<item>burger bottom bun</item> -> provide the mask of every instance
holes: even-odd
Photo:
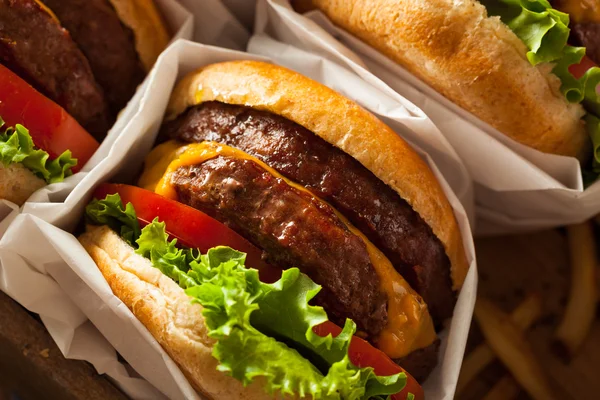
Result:
[[[132,312],[142,323],[162,347],[177,364],[195,389],[210,399],[231,399],[254,400],[275,398],[264,391],[261,381],[257,379],[253,383],[246,387],[239,381],[217,370],[218,361],[211,355],[214,342],[208,335],[208,330],[204,323],[201,305],[194,303],[177,284],[153,266],[149,260],[135,253],[133,249],[107,226],[88,226],[86,233],[80,236],[79,240],[95,262],[114,293]]]
[[[12,163],[7,166],[0,162],[0,199],[8,200],[20,206],[37,190],[46,185],[45,181],[43,179],[39,178],[32,172],[21,164],[19,163]]]

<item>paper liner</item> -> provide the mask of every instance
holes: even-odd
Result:
[[[243,25],[239,17],[244,16],[251,21],[253,17],[254,3],[249,0],[229,0],[232,7],[228,7],[227,1],[215,0],[176,0],[182,5],[194,16],[194,29],[193,40],[200,43],[243,51],[245,48],[250,36],[250,25]],[[235,15],[231,12],[237,10]]]

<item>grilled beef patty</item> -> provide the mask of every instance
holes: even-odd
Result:
[[[576,23],[571,26],[571,30],[570,39],[574,45],[579,46],[586,47],[586,55],[597,64],[600,64],[600,23],[594,22],[589,22],[587,23]]]
[[[372,264],[364,242],[344,225],[329,206],[315,199],[313,195],[290,186],[282,178],[277,178],[253,161],[229,157],[219,156],[202,163],[177,169],[171,176],[171,183],[177,192],[179,201],[207,213],[232,228],[264,251],[268,262],[284,269],[296,266],[323,288],[314,300],[326,309],[331,320],[343,327],[346,317],[355,321],[359,329],[373,336],[377,335],[387,323],[387,297],[380,287],[380,281]]]
[[[0,62],[29,82],[41,92],[63,107],[70,114],[87,130],[99,140],[102,140],[110,126],[110,116],[103,91],[97,83],[87,60],[65,29],[33,0],[0,0]]]
[[[301,126],[278,115],[242,106],[237,106],[216,102],[207,102],[189,109],[177,119],[166,124],[161,134],[163,138],[172,138],[188,142],[215,141],[238,148],[258,158],[290,179],[305,186],[318,196],[330,203],[367,236],[390,260],[398,271],[424,299],[434,320],[438,323],[452,315],[456,297],[451,287],[450,263],[442,244],[429,227],[405,200],[352,157]]]
[[[424,348],[416,350],[404,357],[399,359],[395,359],[394,362],[403,367],[407,371],[419,382],[423,382],[430,374],[437,365],[438,363],[438,356],[440,344],[440,340],[438,339],[430,345]]]
[[[48,6],[57,16],[62,26],[67,29],[75,42],[86,57],[97,81],[104,91],[113,117],[121,110],[134,95],[137,87],[144,79],[145,73],[135,47],[135,41],[134,34],[131,29],[122,24],[116,12],[108,0],[44,0],[44,4]]]

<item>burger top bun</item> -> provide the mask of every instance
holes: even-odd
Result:
[[[560,90],[560,80],[551,72],[552,64],[532,66],[526,58],[527,48],[515,34],[497,17],[488,18],[486,8],[475,0],[456,1],[448,0],[312,0],[312,4],[325,13],[332,22],[346,30],[403,66],[449,99],[518,142],[543,152],[583,158],[590,143],[580,119],[585,112],[579,104],[569,104]],[[306,10],[309,0],[299,0],[297,6],[298,10]]]
[[[256,379],[247,388],[239,381],[217,370],[218,361],[212,356],[213,340],[208,337],[208,330],[204,323],[201,305],[190,301],[190,299],[180,287],[158,269],[152,266],[151,261],[135,253],[133,249],[107,226],[87,226],[87,232],[78,238],[97,265],[115,295],[130,309],[177,364],[195,389],[207,397],[217,399],[261,400],[275,398],[265,392],[260,379]]]
[[[155,5],[153,0],[109,0],[123,24],[127,26],[134,32],[136,49],[142,63],[146,71],[150,70],[161,53],[167,46],[170,39],[167,29]]]
[[[21,164],[19,163],[14,163],[7,165],[5,165],[0,161],[0,199],[4,199],[12,202],[20,206],[24,203],[31,194],[42,187],[46,185],[45,181],[37,176],[32,172]]]
[[[167,119],[172,119],[185,111],[188,107],[209,101],[248,106],[280,115],[304,127],[353,157],[406,200],[431,228],[444,246],[452,267],[453,290],[460,289],[466,276],[468,265],[459,228],[451,207],[440,185],[430,169],[411,147],[384,123],[352,101],[323,85],[288,69],[264,62],[248,61],[235,61],[213,64],[188,75],[176,85],[167,110]]]

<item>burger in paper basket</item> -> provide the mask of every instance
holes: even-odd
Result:
[[[115,294],[156,339],[199,393],[215,399],[305,398],[320,399],[423,399],[421,384],[436,365],[440,341],[436,333],[451,316],[469,265],[458,224],[449,202],[430,168],[404,140],[368,111],[329,88],[286,68],[258,61],[231,61],[209,65],[182,78],[173,92],[157,145],[148,156],[137,186],[105,183],[97,187],[85,213],[86,230],[79,238]]]

